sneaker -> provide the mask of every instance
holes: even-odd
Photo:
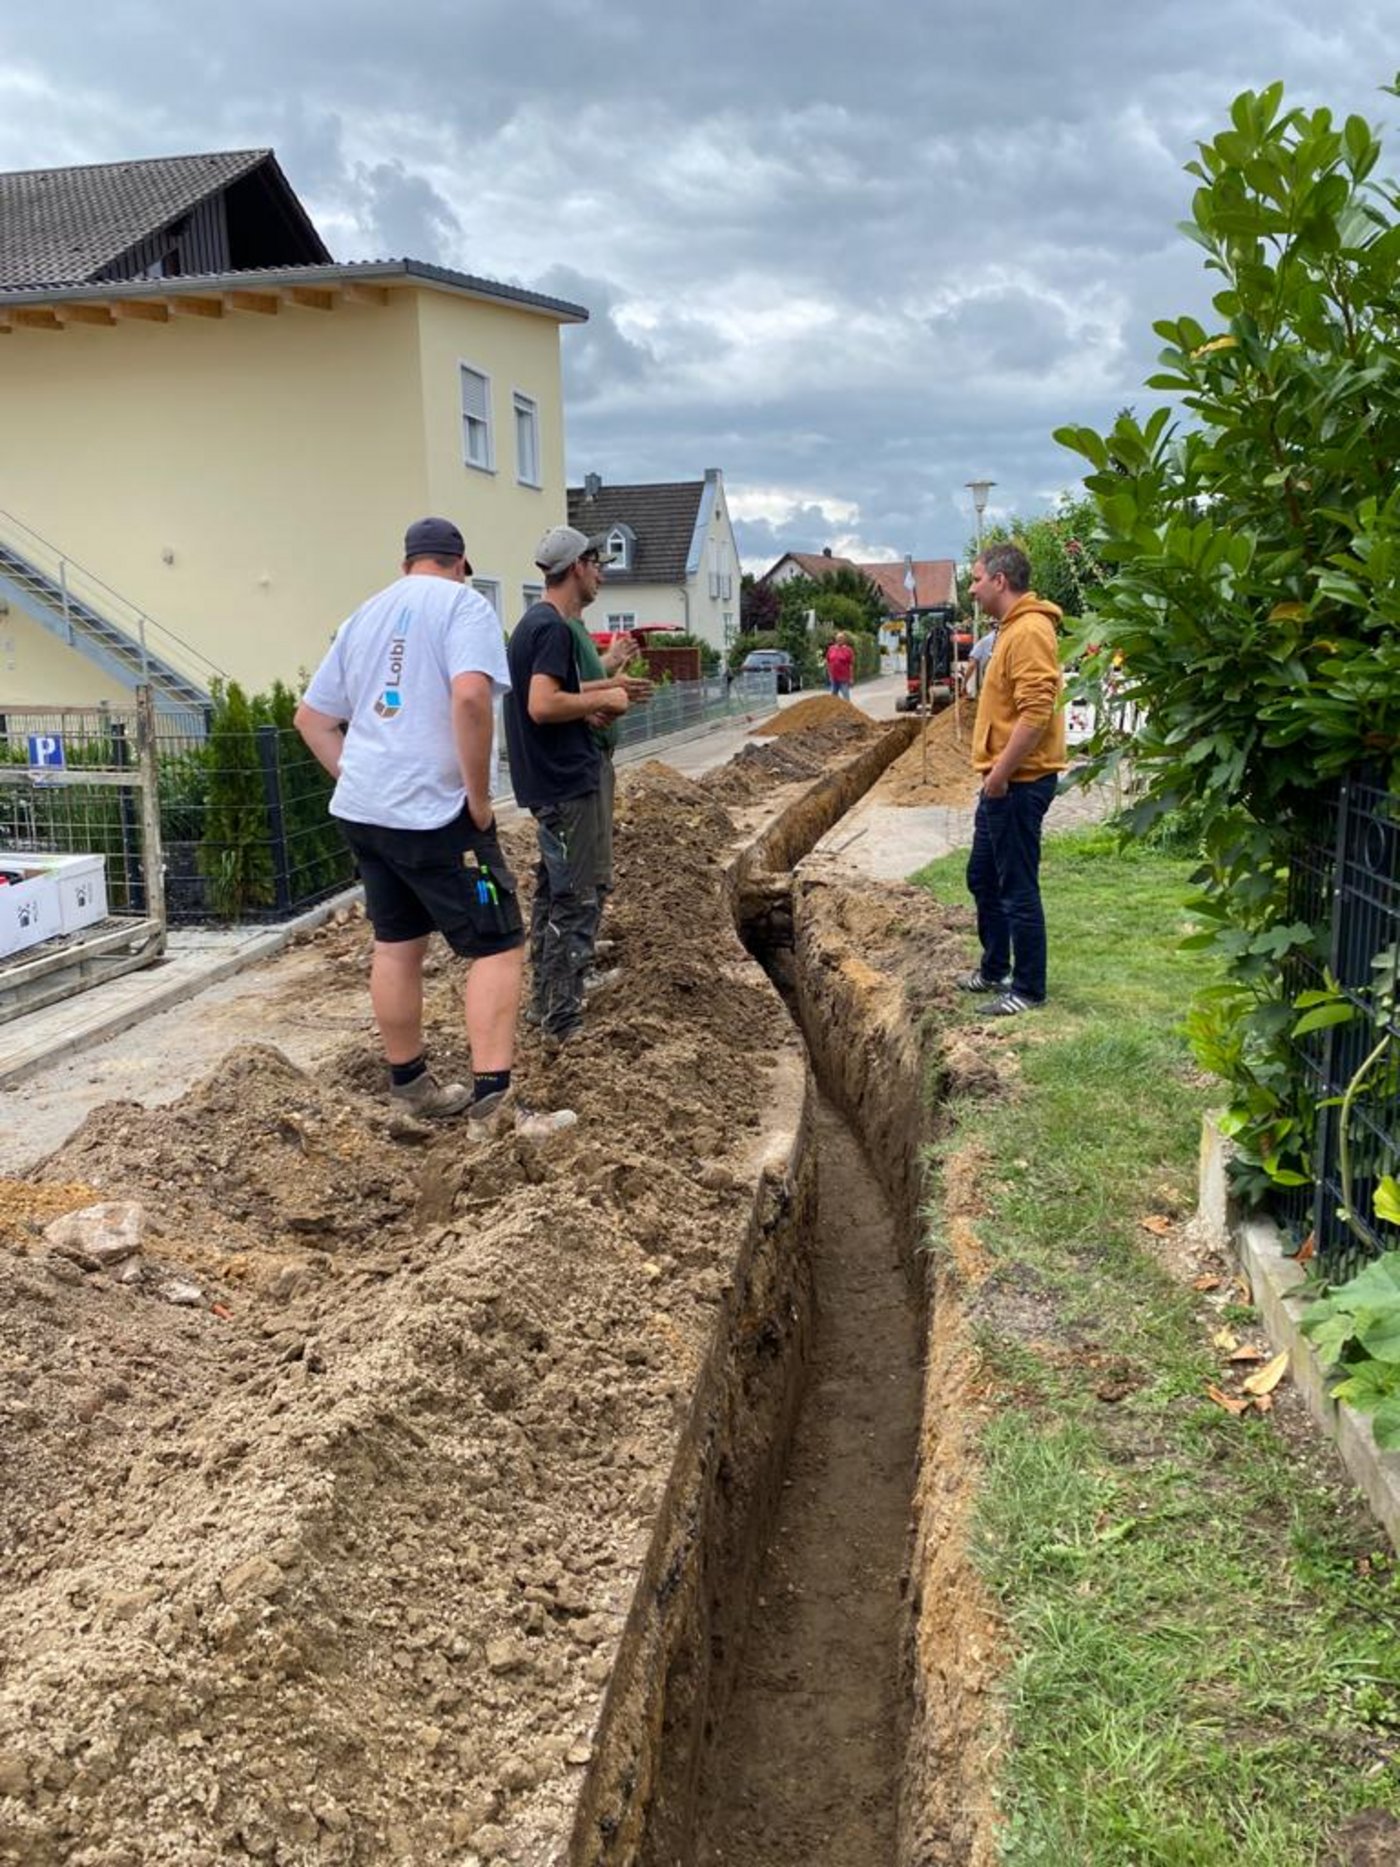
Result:
[[[593,949],[596,958],[602,958],[612,955],[616,949],[616,941],[610,938],[603,937],[596,940]]]
[[[605,970],[591,969],[584,975],[583,990],[585,997],[591,997],[605,993],[617,986],[624,976],[623,967],[615,967]]]
[[[995,978],[986,975],[978,969],[958,978],[957,983],[958,989],[972,994],[1004,993],[1010,988],[1011,982],[1010,976]]]
[[[1040,1008],[1044,1001],[1032,999],[1014,990],[1007,990],[985,1009],[988,1017],[1009,1017]]]
[[[576,1125],[578,1118],[575,1111],[567,1109],[548,1111],[533,1110],[518,1101],[513,1090],[505,1090],[475,1102],[469,1108],[467,1127],[469,1142],[480,1144],[497,1137],[512,1128],[517,1135],[532,1141],[543,1141]]]
[[[471,1089],[462,1083],[439,1084],[430,1072],[426,1072],[405,1085],[390,1085],[390,1102],[396,1109],[417,1117],[444,1118],[460,1114],[471,1102]]]

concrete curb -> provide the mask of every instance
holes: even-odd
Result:
[[[98,1009],[78,1027],[46,1043],[43,1049],[8,1066],[0,1065],[0,1088],[11,1088],[36,1073],[119,1034],[137,1024],[196,996],[210,987],[279,952],[302,933],[318,927],[339,910],[363,899],[363,889],[357,884],[292,919],[249,936],[216,959],[205,953],[190,956],[190,965],[176,973],[180,959],[164,962],[172,970],[163,977],[158,972],[144,971],[128,974],[129,994],[105,1009]],[[13,1028],[17,1035],[23,1026],[19,1020]],[[74,1004],[82,1003],[82,995],[75,995]]]
[[[1349,1406],[1331,1399],[1328,1390],[1333,1378],[1322,1365],[1310,1340],[1302,1334],[1298,1322],[1303,1307],[1294,1295],[1307,1280],[1304,1270],[1284,1252],[1282,1235],[1270,1219],[1242,1214],[1229,1196],[1225,1171],[1230,1146],[1209,1114],[1203,1122],[1199,1216],[1215,1242],[1233,1251],[1246,1277],[1274,1349],[1289,1351],[1289,1375],[1325,1436],[1332,1442],[1347,1470],[1395,1548],[1400,1552],[1400,1454],[1383,1452],[1376,1445],[1369,1420]]]

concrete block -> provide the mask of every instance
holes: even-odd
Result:
[[[1384,1453],[1376,1446],[1368,1418],[1331,1399],[1328,1390],[1335,1378],[1322,1366],[1310,1340],[1301,1333],[1298,1322],[1307,1304],[1296,1294],[1306,1280],[1306,1270],[1284,1252],[1282,1235],[1270,1219],[1243,1215],[1227,1190],[1224,1168],[1229,1146],[1209,1115],[1203,1123],[1200,1182],[1200,1218],[1217,1242],[1233,1252],[1248,1282],[1274,1350],[1289,1350],[1289,1374],[1323,1433],[1332,1441],[1345,1467],[1396,1550],[1400,1552],[1400,1453]]]

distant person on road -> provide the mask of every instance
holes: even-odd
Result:
[[[294,723],[311,751],[337,782],[329,806],[357,857],[375,937],[370,978],[371,1000],[390,1072],[390,1101],[410,1115],[440,1118],[466,1111],[469,1139],[485,1139],[511,1115],[518,1130],[538,1139],[574,1123],[572,1111],[532,1112],[516,1105],[511,1086],[515,1032],[523,978],[524,936],[515,883],[498,843],[489,787],[494,698],[509,682],[502,630],[494,610],[465,580],[471,573],[460,529],[446,519],[425,517],[407,529],[401,577],[362,605],[340,628],[297,709]],[[422,1029],[424,956],[434,929],[471,965],[463,997],[474,1084],[439,1083],[428,1067]]]
[[[601,657],[582,622],[582,613],[602,588],[607,543],[566,525],[552,528],[540,541],[534,559],[545,575],[546,597],[526,610],[508,641],[511,688],[504,709],[509,764],[516,801],[535,817],[539,856],[530,937],[532,988],[528,1015],[555,1042],[567,1041],[581,1027],[585,989],[593,970],[602,906],[611,887],[616,724],[632,702],[650,696],[651,682],[620,672],[635,651],[634,638],[620,634]]]
[[[855,654],[848,634],[839,630],[826,650],[825,657],[830,693],[835,697],[850,700],[855,665]]]
[[[996,544],[975,562],[970,591],[982,610],[997,626],[997,649],[985,664],[972,744],[972,765],[983,776],[966,879],[975,901],[982,952],[979,967],[959,981],[964,991],[994,994],[988,1015],[1013,1016],[1043,1004],[1047,989],[1046,932],[1038,879],[1042,825],[1066,762],[1064,713],[1058,705],[1062,682],[1055,629],[1062,611],[1030,591],[1030,561],[1016,545]]]

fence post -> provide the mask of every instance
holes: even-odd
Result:
[[[1339,1091],[1333,1080],[1341,1026],[1329,1026],[1323,1031],[1320,1064],[1321,1105],[1316,1112],[1314,1136],[1314,1188],[1313,1234],[1318,1258],[1324,1258],[1336,1232],[1334,1177],[1337,1161],[1338,1109],[1324,1105]],[[1344,777],[1339,785],[1332,866],[1329,881],[1329,923],[1328,968],[1331,977],[1340,981],[1344,933],[1341,906],[1342,885],[1349,830],[1350,783]]]
[[[143,913],[149,912],[145,878],[142,871],[138,811],[131,787],[123,785],[118,788],[118,806],[121,829],[122,860],[127,898],[133,910]],[[131,750],[125,720],[111,720],[108,727],[114,768],[127,771],[131,765]]]
[[[290,913],[292,905],[289,856],[286,836],[279,757],[279,734],[277,726],[264,724],[256,728],[255,735],[262,776],[274,873],[275,906],[279,913]]]
[[[136,688],[138,720],[138,753],[143,776],[142,793],[142,858],[147,915],[160,923],[162,947],[167,925],[159,781],[159,753],[153,689],[148,684]]]

